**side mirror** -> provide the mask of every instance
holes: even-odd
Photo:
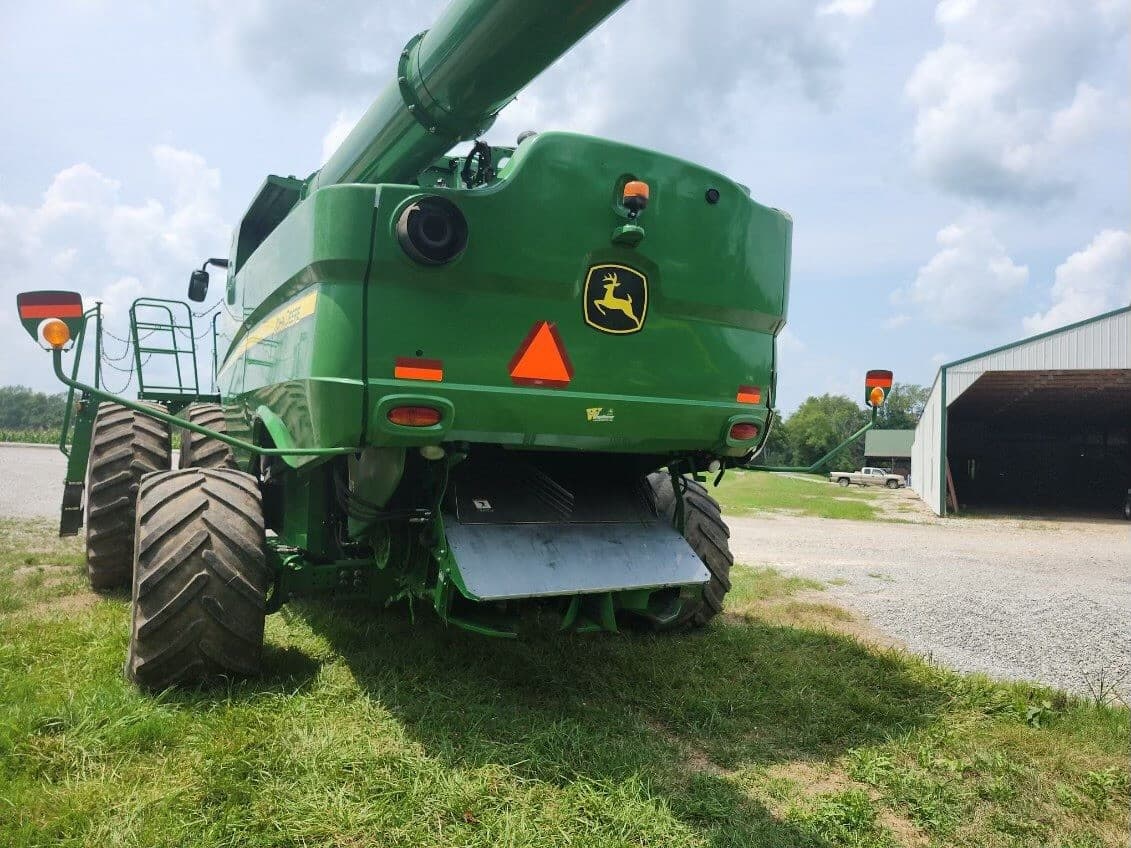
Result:
[[[207,295],[209,284],[209,273],[205,270],[199,269],[192,272],[188,288],[188,298],[193,301],[198,302],[204,301]]]

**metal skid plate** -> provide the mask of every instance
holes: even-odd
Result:
[[[664,523],[599,523],[462,524],[451,520],[445,528],[450,547],[468,592],[480,601],[576,594],[706,583],[710,576],[706,568],[677,530]]]

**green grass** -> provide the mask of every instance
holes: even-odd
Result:
[[[841,488],[827,482],[827,478],[815,477],[811,480],[771,473],[734,470],[727,473],[719,487],[712,487],[708,490],[721,504],[725,513],[733,515],[780,511],[816,517],[861,520],[876,520],[880,514],[873,502],[880,494],[860,487]]]
[[[727,615],[704,632],[688,636],[538,637],[516,642],[492,641],[443,627],[427,611],[381,610],[303,603],[269,619],[264,676],[224,687],[145,696],[121,678],[128,612],[125,597],[96,599],[76,587],[81,576],[78,543],[48,540],[43,526],[0,524],[0,570],[18,607],[0,613],[0,846],[47,846],[663,846],[1089,846],[1126,844],[1128,712],[1067,699],[1055,692],[954,674],[905,655],[873,649],[847,634],[851,616],[812,599],[816,584],[770,571],[738,567]],[[61,577],[32,579],[56,559]]]

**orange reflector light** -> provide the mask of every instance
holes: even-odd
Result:
[[[642,181],[634,180],[626,183],[623,190],[623,198],[641,198],[646,201],[649,199],[650,191],[648,184]]]
[[[547,321],[538,321],[521,344],[508,366],[510,377],[515,384],[556,388],[562,388],[568,385],[573,375],[573,369],[560,336],[554,324]]]
[[[736,398],[737,402],[749,404],[759,404],[761,401],[761,391],[760,387],[744,386],[739,386]]]
[[[880,406],[884,403],[886,395],[884,389],[878,386],[871,388],[869,395],[869,400],[872,406]]]
[[[397,357],[395,361],[394,378],[439,382],[443,380],[443,366],[441,360],[403,357]]]
[[[751,440],[757,437],[759,433],[759,429],[756,424],[744,422],[733,424],[729,432],[729,439],[736,441],[746,441]]]
[[[413,427],[429,427],[439,423],[442,416],[440,411],[434,408],[417,406],[404,406],[391,408],[387,415],[389,421],[400,426]]]
[[[70,330],[65,322],[57,318],[52,318],[43,322],[40,329],[40,332],[44,342],[53,348],[59,349],[65,346],[71,340]]]

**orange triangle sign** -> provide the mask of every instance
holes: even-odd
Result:
[[[573,375],[573,369],[555,325],[547,321],[539,321],[533,327],[509,364],[509,372],[514,384],[561,388],[568,385]]]

